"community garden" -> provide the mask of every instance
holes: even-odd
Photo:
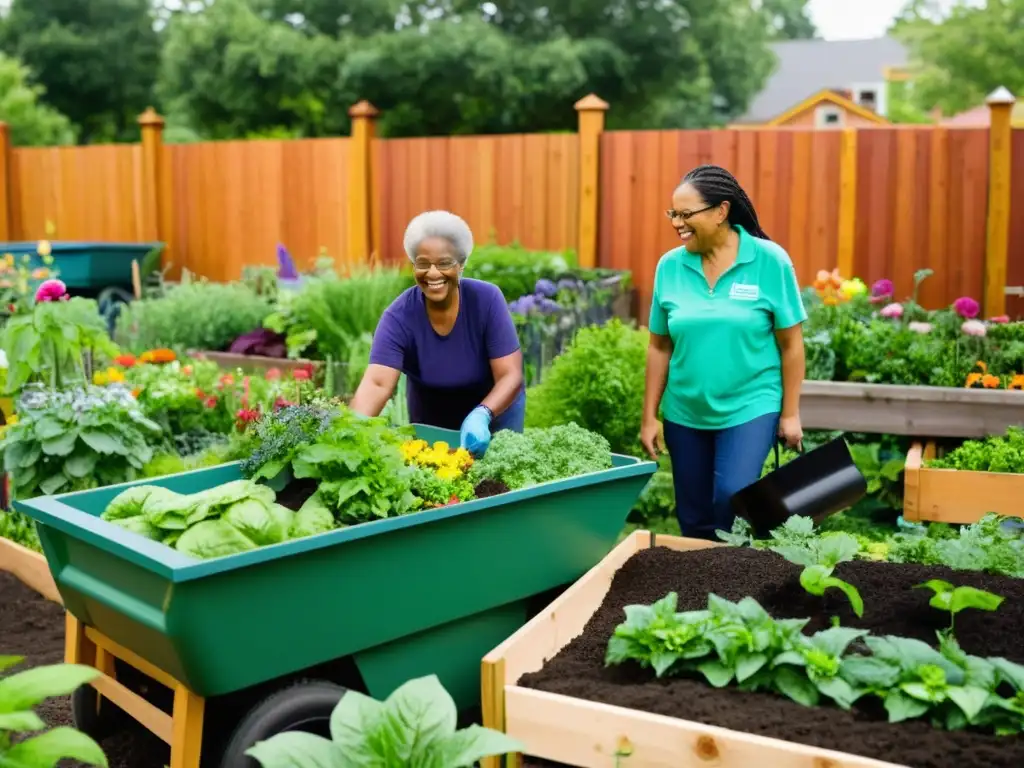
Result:
[[[638,442],[647,334],[632,322],[634,294],[628,273],[577,268],[572,255],[490,245],[475,251],[466,274],[498,284],[517,323],[527,367],[527,432],[498,434],[481,460],[458,448],[458,434],[408,424],[401,388],[379,419],[357,419],[344,406],[366,367],[376,320],[413,277],[401,266],[375,265],[339,273],[326,258],[300,269],[282,247],[276,268],[253,268],[234,284],[151,274],[111,328],[93,299],[69,295],[57,274],[3,261],[4,424],[0,442],[8,488],[1,517],[0,638],[0,665],[0,764],[52,767],[60,756],[102,765],[97,744],[70,725],[96,738],[114,768],[185,768],[235,766],[249,747],[261,766],[470,765],[520,750],[528,764],[590,766],[677,764],[681,748],[725,768],[740,768],[771,753],[780,765],[1008,767],[1024,764],[1020,735],[1024,729],[1024,529],[1017,519],[1024,478],[1024,322],[985,316],[972,296],[935,311],[918,305],[919,272],[910,296],[898,296],[887,279],[872,284],[824,270],[807,289],[807,448],[843,435],[869,490],[864,501],[819,523],[795,517],[761,541],[741,519],[718,545],[678,538],[669,461],[648,462]],[[338,706],[331,729],[308,739],[270,738],[252,729],[284,684],[298,680],[307,707]],[[433,735],[413,748],[407,731],[382,726],[387,718]],[[484,726],[455,731],[479,704]],[[418,749],[390,762],[373,750],[400,751]],[[65,659],[79,665],[41,671]]]

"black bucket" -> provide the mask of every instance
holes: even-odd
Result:
[[[779,446],[774,445],[776,469],[734,495],[730,502],[736,515],[749,521],[757,537],[763,538],[793,515],[810,517],[817,523],[830,515],[853,505],[866,495],[867,483],[855,464],[844,439],[838,438],[804,454],[779,467]]]

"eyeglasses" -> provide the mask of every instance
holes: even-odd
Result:
[[[670,220],[680,218],[686,221],[698,214],[717,208],[717,205],[710,205],[695,211],[679,211],[672,209],[665,210],[666,215]]]
[[[450,258],[440,259],[437,263],[417,259],[414,263],[414,269],[419,272],[428,272],[432,267],[436,267],[440,272],[449,271],[457,267],[459,263],[454,259]]]

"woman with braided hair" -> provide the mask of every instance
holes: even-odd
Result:
[[[641,441],[653,459],[666,448],[671,459],[679,524],[684,535],[714,540],[717,529],[730,530],[732,523],[731,496],[759,478],[765,460],[777,436],[795,448],[802,441],[799,400],[805,365],[801,324],[807,319],[790,256],[762,230],[754,206],[733,175],[721,167],[706,164],[690,170],[672,196],[672,206],[666,213],[683,244],[661,256],[656,271],[649,322],[650,335]],[[665,425],[659,424],[659,405]]]

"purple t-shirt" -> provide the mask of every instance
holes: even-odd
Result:
[[[382,315],[374,334],[369,362],[402,371],[407,376],[407,397],[410,421],[448,429],[458,429],[469,412],[480,404],[495,384],[489,361],[510,355],[520,348],[516,330],[502,293],[491,283],[463,277],[460,282],[460,307],[454,326],[447,336],[439,335],[431,325],[426,312],[425,299],[420,289],[414,286],[402,293]],[[518,408],[512,407],[492,424],[492,431],[500,430],[502,418]],[[519,400],[525,398],[525,392],[520,392]]]

